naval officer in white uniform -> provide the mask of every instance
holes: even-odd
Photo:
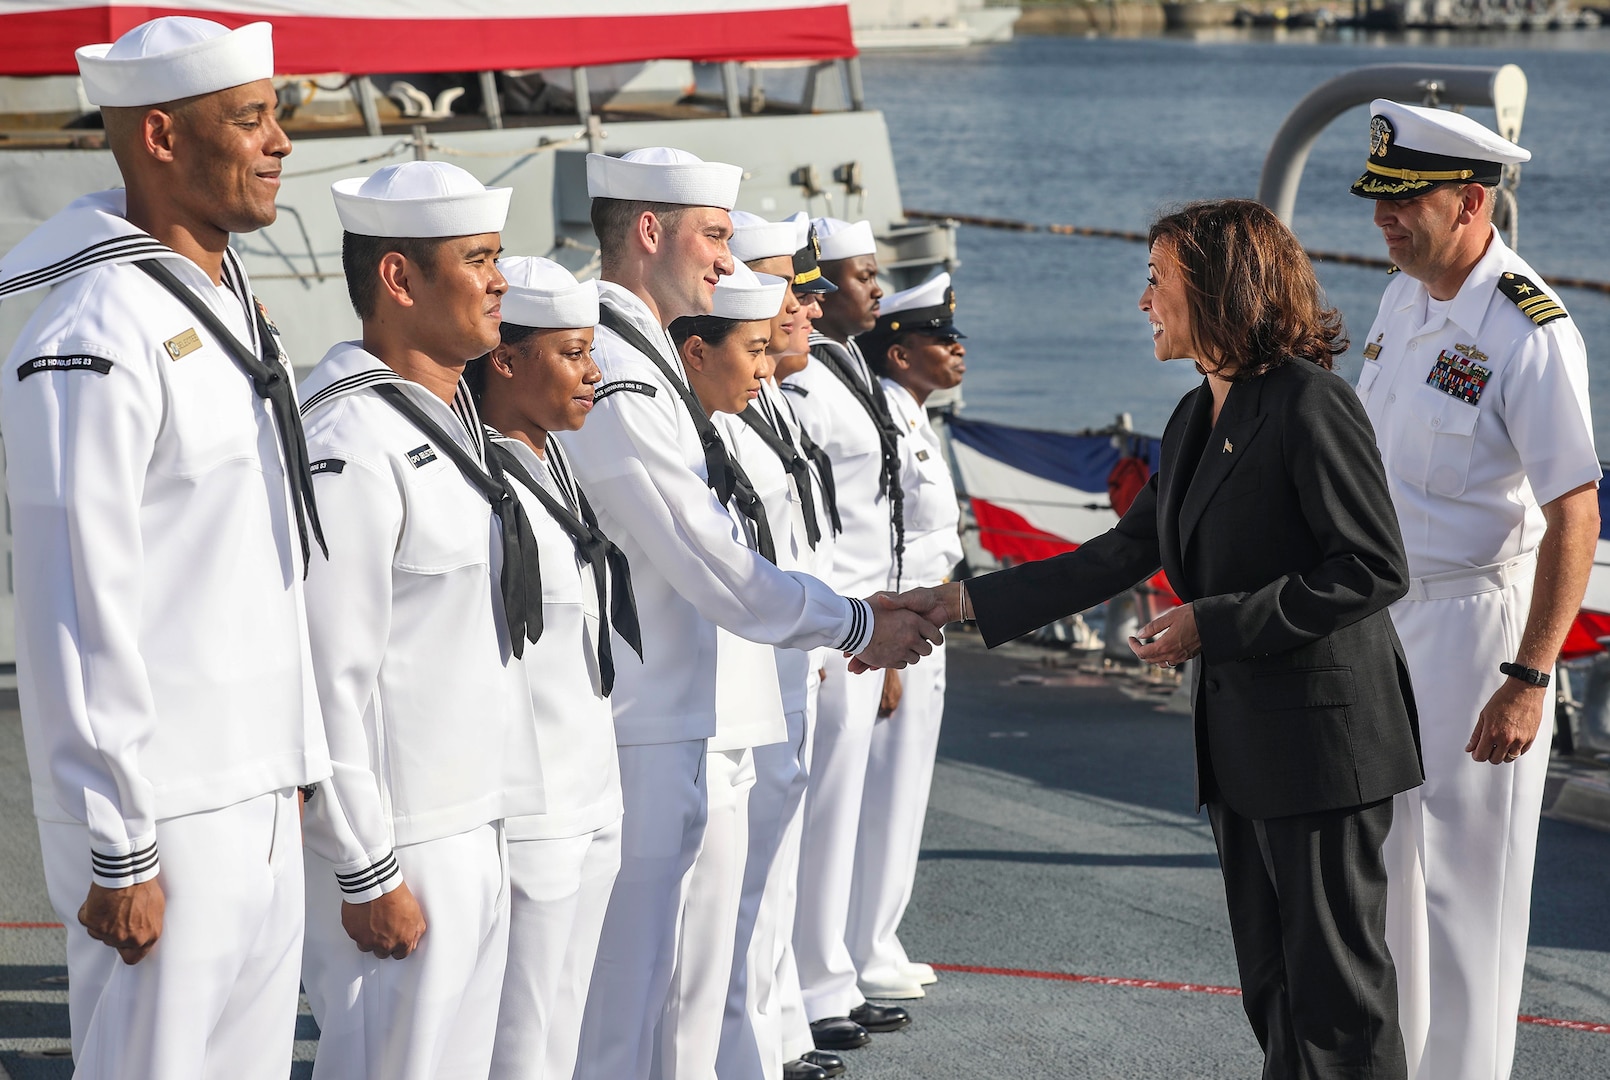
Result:
[[[485,432],[460,374],[465,364],[498,346],[504,278],[495,263],[511,189],[486,189],[467,172],[449,164],[416,160],[334,185],[348,289],[364,337],[334,346],[303,383],[308,445],[326,515],[332,557],[309,577],[308,603],[318,687],[335,772],[307,804],[308,924],[303,981],[322,1034],[313,1075],[344,1080],[455,1080],[488,1076],[508,948],[509,878],[503,820],[545,810],[522,654],[540,626],[541,598],[528,566],[534,545],[529,521],[487,449]]]
[[[886,589],[901,578],[898,555],[902,540],[899,440],[881,385],[871,372],[853,338],[875,326],[882,291],[877,281],[876,244],[869,221],[816,220],[823,274],[838,288],[821,298],[822,314],[810,338],[811,358],[806,368],[784,382],[806,432],[831,458],[843,531],[835,541],[831,583],[850,594]],[[825,1050],[853,1049],[869,1042],[868,1031],[894,1031],[911,1021],[904,1008],[870,1005],[857,988],[857,974],[846,944],[856,848],[868,757],[884,686],[884,673],[852,674],[842,655],[825,659],[806,808],[794,942],[798,971],[817,1046]]]
[[[1596,487],[1600,472],[1592,436],[1584,342],[1564,307],[1491,225],[1494,194],[1504,166],[1529,160],[1529,153],[1461,114],[1374,101],[1368,169],[1351,190],[1375,202],[1374,218],[1401,273],[1388,287],[1366,341],[1358,390],[1377,433],[1413,576],[1410,593],[1390,610],[1405,647],[1419,705],[1426,783],[1399,796],[1384,853],[1389,879],[1387,933],[1397,973],[1410,1076],[1425,1080],[1503,1080],[1510,1075],[1526,950],[1533,865],[1551,733],[1549,675],[1582,600],[1599,532]]]
[[[553,432],[575,430],[586,421],[601,374],[590,353],[599,310],[597,288],[546,258],[511,257],[498,260],[509,287],[503,298],[500,343],[489,355],[471,363],[464,374],[485,423],[497,433],[490,442],[525,509],[539,551],[543,632],[522,656],[530,692],[529,716],[539,748],[545,811],[506,820],[510,873],[510,940],[491,1075],[496,1080],[568,1079],[574,1073],[581,1021],[605,910],[619,866],[622,799],[609,694],[614,682],[613,627],[630,648],[641,649],[626,557],[602,532]]]
[[[706,1080],[714,1076],[732,973],[749,844],[749,800],[756,783],[756,748],[785,744],[787,733],[773,648],[718,628],[716,733],[706,744],[707,819],[702,844],[688,879],[681,944],[661,1028],[660,1051],[652,1077]],[[749,514],[729,503],[736,526],[755,536],[756,548],[780,568],[793,569],[781,554],[791,543],[790,519],[784,511],[786,480],[767,470],[753,475],[734,450],[734,432],[727,422],[750,405],[773,368],[768,352],[773,320],[790,288],[787,279],[754,273],[740,262],[716,284],[709,315],[679,317],[668,327],[694,394],[720,433],[737,470],[757,502]]]
[[[642,663],[617,653],[618,676],[613,699],[625,807],[621,870],[609,904],[584,1020],[578,1078],[634,1080],[648,1076],[654,1040],[675,963],[685,877],[699,846],[705,818],[705,743],[715,732],[718,676],[716,627],[768,644],[806,648],[825,646],[862,655],[876,664],[900,665],[927,653],[938,631],[912,613],[841,596],[813,577],[779,570],[751,546],[751,533],[735,524],[727,505],[738,492],[726,449],[688,385],[665,327],[678,316],[708,313],[715,284],[733,268],[727,241],[741,170],[666,148],[648,148],[618,158],[588,155],[593,224],[602,252],[601,321],[593,352],[604,375],[587,426],[561,438],[606,532],[627,551],[645,630]]]
[[[805,1017],[791,947],[805,793],[822,651],[777,648],[775,660],[787,730],[787,740],[754,749],[756,783],[749,800],[749,850],[739,908],[735,952],[715,1074],[723,1080],[819,1080],[844,1065],[836,1055],[815,1049]],[[737,415],[717,418],[733,452],[753,480],[777,536],[778,565],[824,577],[830,572],[837,518],[830,460],[806,436],[776,378],[784,364],[790,374],[803,367],[816,294],[835,288],[820,274],[806,214],[775,223],[742,211],[733,211],[732,253],[752,270],[783,277],[791,285],[772,319],[767,351],[773,375],[760,381],[757,398]]]
[[[862,994],[875,998],[906,999],[923,997],[922,981],[929,975],[910,960],[896,933],[912,894],[944,707],[946,650],[941,644],[921,666],[887,676],[901,681],[898,703],[874,725],[857,842],[854,888],[847,938]],[[928,418],[925,404],[932,392],[959,387],[965,372],[966,351],[954,322],[955,296],[949,273],[942,273],[922,284],[883,298],[876,326],[857,340],[872,370],[878,374],[899,433],[905,533],[904,579],[909,587],[936,587],[948,580],[962,557],[959,527],[960,508],[945,451]]]
[[[126,188],[85,196],[44,224],[0,261],[0,298],[49,289],[8,355],[0,386],[14,546],[19,695],[49,896],[67,930],[68,1004],[77,1077],[283,1079],[290,1065],[303,923],[296,788],[330,775],[313,683],[302,581],[309,562],[324,562],[306,457],[286,360],[228,239],[273,223],[281,163],[291,146],[275,121],[272,42],[267,22],[231,30],[205,19],[161,18],[77,54],[87,99],[98,105]]]

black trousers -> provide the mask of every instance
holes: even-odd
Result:
[[[1244,818],[1217,798],[1207,804],[1222,868],[1246,1014],[1266,1057],[1262,1080],[1407,1080],[1406,1058],[1398,1017],[1395,970],[1385,941],[1386,875],[1380,850],[1393,820],[1391,799],[1344,810],[1261,820]]]

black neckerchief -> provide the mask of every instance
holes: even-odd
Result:
[[[528,471],[511,448],[489,439],[487,446],[489,460],[496,458],[504,472],[525,486],[572,539],[578,556],[590,565],[597,591],[600,621],[597,650],[602,690],[606,698],[611,693],[615,679],[611,637],[611,625],[641,659],[642,655],[641,633],[626,555],[598,527],[595,515],[580,488],[574,491],[579,515],[545,489]]]
[[[821,533],[817,517],[810,466],[792,442],[774,428],[752,403],[738,418],[749,426],[774,453],[792,479],[800,497],[808,545],[814,550],[820,541]]]
[[[489,453],[484,467],[422,409],[396,382],[389,381],[374,385],[373,390],[440,447],[469,482],[487,498],[500,525],[503,551],[500,586],[513,655],[522,658],[525,641],[538,642],[543,628],[541,579],[535,538],[520,500],[510,487],[499,461]]]
[[[651,361],[679,397],[693,422],[702,447],[707,469],[707,483],[723,506],[732,503],[753,525],[757,551],[770,562],[776,563],[774,544],[763,506],[747,476],[729,453],[717,430],[695,394],[644,335],[621,315],[606,304],[600,304],[600,324],[613,331],[629,345]]]
[[[881,385],[869,369],[870,385],[863,383],[859,376],[832,346],[837,345],[851,356],[860,351],[852,344],[842,344],[828,339],[819,341],[810,348],[811,355],[821,361],[845,386],[861,405],[877,430],[881,450],[879,492],[889,500],[891,513],[892,544],[897,588],[902,578],[905,531],[903,513],[903,490],[900,479],[901,459],[899,447],[902,434],[892,417]]]
[[[248,375],[258,396],[270,403],[285,458],[285,472],[299,536],[305,579],[311,558],[309,530],[327,559],[328,553],[316,505],[304,431],[290,378],[279,358],[267,356],[272,335],[260,311],[255,312],[258,342],[264,356],[253,355],[207,305],[168,268],[156,258],[135,263],[199,318],[210,333]],[[241,297],[242,303],[250,303],[249,298]]]
[[[768,403],[780,427],[787,427],[787,421],[782,420],[781,412],[785,408],[794,421],[789,431],[797,433],[799,449],[815,468],[834,535],[842,533],[843,528],[837,505],[835,480],[830,455],[813,441],[784,395],[780,393],[777,403]]]

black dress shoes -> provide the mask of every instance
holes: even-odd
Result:
[[[810,1026],[814,1043],[819,1050],[836,1051],[856,1049],[865,1046],[872,1040],[866,1028],[846,1017],[831,1017],[811,1022]]]
[[[912,1018],[907,1010],[898,1006],[880,1006],[869,1003],[864,1003],[850,1012],[849,1019],[870,1032],[879,1033],[893,1032],[909,1025]]]
[[[800,1060],[805,1063],[816,1066],[821,1069],[828,1079],[835,1078],[845,1074],[846,1066],[844,1060],[835,1054],[817,1050],[808,1052],[802,1055]]]
[[[784,1064],[783,1069],[783,1080],[827,1080],[829,1074],[820,1067],[798,1059]]]

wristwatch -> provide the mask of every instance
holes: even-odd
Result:
[[[1514,663],[1505,662],[1499,665],[1500,673],[1537,687],[1547,687],[1551,678],[1550,674],[1538,669],[1527,667]]]

